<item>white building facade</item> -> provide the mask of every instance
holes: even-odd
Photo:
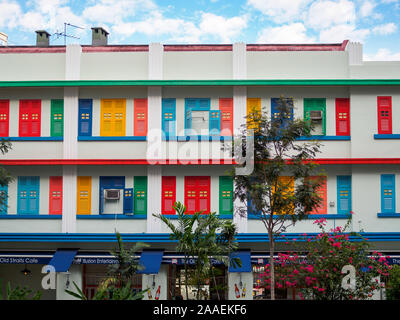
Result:
[[[105,273],[105,265],[113,260],[109,252],[116,244],[115,231],[120,232],[125,243],[143,242],[150,243],[156,268],[137,277],[137,289],[151,287],[151,298],[172,299],[181,268],[180,258],[166,228],[153,214],[161,213],[176,220],[171,205],[175,200],[185,203],[189,213],[199,210],[218,213],[221,219],[232,219],[238,226],[238,241],[243,254],[250,262],[241,272],[225,272],[223,277],[229,288],[225,294],[228,299],[252,299],[259,293],[252,289],[257,267],[266,261],[268,246],[266,231],[261,221],[250,214],[245,218],[236,216],[232,194],[234,185],[227,172],[232,168],[232,159],[228,152],[221,151],[221,144],[229,141],[245,121],[247,110],[254,108],[273,114],[275,99],[282,95],[293,98],[294,116],[300,118],[316,115],[317,130],[314,138],[322,142],[321,152],[316,160],[325,172],[324,204],[313,218],[326,217],[329,227],[342,226],[353,212],[352,230],[363,233],[377,250],[392,255],[391,263],[400,263],[400,207],[400,129],[400,62],[367,62],[362,60],[362,44],[345,41],[339,44],[303,45],[253,45],[242,43],[226,45],[87,45],[16,47],[0,47],[0,136],[10,140],[13,148],[0,158],[0,162],[16,179],[1,189],[9,196],[0,214],[0,278],[24,284],[41,290],[42,268],[58,255],[70,265],[57,271],[57,289],[45,291],[43,297],[49,299],[71,299],[64,291],[74,280],[89,296]],[[306,219],[287,231],[287,238],[319,232],[312,219]],[[29,280],[19,272],[25,266],[32,271]],[[242,292],[237,298],[235,287]],[[278,250],[286,248],[278,243]]]

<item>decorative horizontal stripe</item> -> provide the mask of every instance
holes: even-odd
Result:
[[[178,215],[174,215],[164,214],[162,216],[167,218],[169,219],[176,220],[178,219]],[[217,216],[221,219],[233,219],[232,215],[219,215]]]
[[[45,47],[25,46],[6,46],[4,47],[0,47],[0,54],[15,53],[65,53],[66,51],[66,47],[64,46],[51,46]]]
[[[232,47],[234,47],[230,44],[220,44],[218,45],[164,45],[164,50],[165,52],[176,51],[232,51]]]
[[[82,51],[83,53],[102,52],[148,52],[149,50],[149,46],[147,45],[113,45],[101,46],[83,45],[82,47]]]
[[[111,242],[115,243],[117,241],[115,233],[100,234],[96,233],[91,234],[85,233],[5,233],[0,233],[0,242],[63,242],[67,243],[78,242],[84,242],[88,243],[95,242]],[[157,234],[144,234],[146,233],[126,234],[122,233],[121,236],[124,242],[137,242],[160,243],[173,243],[177,241],[169,240],[169,233]],[[400,232],[363,232],[359,234],[369,242],[400,241]],[[241,233],[236,236],[237,241],[240,243],[268,243],[268,234],[264,233]],[[305,241],[309,238],[315,237],[318,233],[284,233],[281,237],[277,238],[276,242],[299,241]],[[352,235],[349,236],[350,241],[362,241],[359,237]]]
[[[0,81],[0,87],[74,87],[78,86],[82,87],[101,86],[400,86],[400,79],[305,79],[283,79],[243,80],[236,80],[230,79],[228,80],[63,80],[23,81]]]
[[[148,137],[144,136],[114,136],[116,137],[110,136],[78,136],[78,141],[146,141]]]
[[[1,137],[1,139],[3,139],[11,141],[63,141],[63,137],[57,136],[59,137]]]
[[[347,214],[310,214],[303,219],[308,220],[319,219],[324,218],[328,220],[331,219],[347,219],[351,216]],[[262,219],[258,216],[253,214],[248,214],[248,219],[251,220],[258,220]],[[273,216],[274,219],[278,219],[280,217],[276,216]],[[268,214],[267,218],[271,217]]]
[[[374,139],[400,139],[400,134],[374,134]]]
[[[315,136],[307,137],[303,136],[305,137],[300,137],[295,140],[304,141],[310,141],[314,140],[327,141],[350,141],[352,137],[348,136]]]
[[[349,41],[350,40],[345,40],[341,43],[335,44],[289,44],[247,44],[247,51],[344,51]]]
[[[109,219],[114,220],[119,220],[124,219],[122,220],[129,219],[147,219],[147,216],[145,215],[134,215],[114,214],[100,214],[98,215],[76,215],[77,219],[90,220],[94,219],[105,220]]]
[[[152,164],[169,165],[231,165],[236,163],[230,159],[178,159],[159,159],[161,160],[153,159],[84,159],[17,159],[13,160],[5,159],[6,160],[0,159],[0,165],[152,165]]]
[[[189,135],[187,136],[179,136],[171,137],[173,136],[167,137],[165,137],[164,141],[180,141],[178,142],[187,141],[231,141],[233,137],[229,136],[220,136],[200,135]]]
[[[400,213],[379,213],[377,214],[378,218],[400,218]]]
[[[54,215],[56,214],[48,215],[43,214],[35,215],[25,215],[11,214],[7,214],[5,215],[0,215],[0,219],[30,219],[28,220],[35,219],[57,219],[61,220],[62,219],[62,215]]]

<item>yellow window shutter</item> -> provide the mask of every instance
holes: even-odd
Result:
[[[248,129],[255,129],[257,125],[253,119],[254,114],[257,113],[261,114],[261,98],[248,98],[247,101],[247,125]]]
[[[91,177],[89,176],[78,176],[77,183],[77,214],[80,215],[90,215],[91,213]]]
[[[126,100],[124,99],[117,99],[113,101],[114,109],[114,131],[113,135],[116,136],[125,136],[126,120]]]
[[[107,99],[102,99],[101,102],[101,116],[100,131],[100,135],[103,136],[113,136],[113,106],[113,100]]]
[[[278,182],[280,189],[281,189],[283,194],[283,198],[294,195],[295,187],[295,182],[294,177],[290,176],[281,176],[278,178]],[[279,213],[278,214],[294,214],[294,207],[290,206],[288,211],[284,211]],[[274,187],[272,189],[272,193],[276,192]],[[277,214],[275,211],[274,214]]]

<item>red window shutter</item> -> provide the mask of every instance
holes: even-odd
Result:
[[[185,177],[185,205],[187,210],[187,214],[193,214],[196,212],[201,211],[205,214],[210,212],[210,177]]]
[[[197,211],[197,207],[196,202],[197,204],[197,181],[196,177],[185,177],[185,206],[187,210],[186,213],[189,214],[193,214]]]
[[[147,136],[147,108],[148,110],[147,103],[147,99],[134,99],[134,135],[137,136]]]
[[[224,136],[232,136],[233,134],[233,99],[231,98],[220,98],[219,101],[219,106],[221,113],[221,135]]]
[[[378,134],[392,134],[392,98],[389,96],[385,97],[377,97],[378,111]]]
[[[19,136],[24,137],[36,137],[40,136],[41,112],[41,100],[20,100],[19,121]]]
[[[336,99],[336,135],[339,136],[349,136],[350,134],[350,99],[346,98],[340,98]]]
[[[327,179],[326,177],[322,177],[323,180],[320,187],[317,191],[317,192],[322,199],[322,202],[321,202],[319,207],[313,210],[310,214],[327,214]],[[321,179],[321,177],[312,177],[309,179]]]
[[[9,135],[9,100],[0,100],[0,137],[8,137]]]
[[[173,206],[176,200],[176,177],[172,176],[163,176],[162,179],[162,214],[175,214],[175,212],[173,208]]]
[[[39,100],[32,100],[31,117],[31,136],[39,137],[41,132],[41,101]]]
[[[210,177],[198,177],[198,211],[201,211],[206,214],[206,213],[210,213]]]
[[[51,215],[62,214],[62,196],[63,198],[62,189],[62,176],[51,176],[50,179],[50,191],[49,214]]]

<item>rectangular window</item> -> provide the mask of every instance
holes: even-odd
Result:
[[[320,203],[319,207],[318,207],[309,213],[310,214],[327,214],[327,178],[326,176],[324,177],[310,177],[310,179],[322,179],[321,186],[316,191],[322,201]]]
[[[352,209],[351,198],[351,176],[337,176],[337,196],[338,210],[338,214],[349,214]]]
[[[163,99],[162,102],[162,130],[165,135],[166,138],[173,137],[177,136],[176,135],[176,99]]]
[[[336,135],[339,136],[349,136],[350,134],[350,99],[346,98],[337,98],[336,101]]]
[[[381,207],[382,213],[395,213],[396,208],[395,205],[395,175],[393,174],[382,174],[381,177]]]
[[[193,177],[187,176],[185,179],[185,205],[187,209],[187,214],[193,214],[200,211],[205,214],[210,213],[210,177],[197,176]]]
[[[124,209],[123,204],[124,206],[122,193],[124,192],[125,184],[125,176],[99,176],[99,214],[122,214]],[[118,190],[117,200],[115,199],[116,195],[112,192],[106,196],[106,190],[108,189]]]
[[[77,179],[77,214],[80,215],[90,215],[91,213],[91,177],[89,176],[78,176]]]
[[[101,111],[100,136],[125,136],[126,112],[126,99],[101,99]]]
[[[175,214],[175,212],[173,208],[173,206],[176,200],[176,177],[174,176],[163,176],[162,179],[162,214]]]
[[[210,132],[210,128],[214,128],[210,124],[211,113],[210,106],[210,98],[186,98],[185,101],[185,135],[208,135]],[[213,126],[215,126],[216,119],[219,119],[219,116],[216,112],[213,116]],[[218,124],[214,130],[219,130]],[[215,109],[211,111],[216,111]]]
[[[8,185],[1,186],[0,184],[0,215],[4,215],[7,214],[8,204]]]
[[[257,125],[254,118],[256,117],[260,117],[261,115],[261,98],[248,98],[247,101],[247,125],[248,129],[254,129],[258,126]]]
[[[49,214],[59,215],[62,214],[62,202],[63,194],[62,190],[63,190],[62,176],[50,176],[49,189]]]
[[[377,98],[378,110],[378,134],[392,134],[392,97],[388,96],[378,96]]]
[[[63,136],[63,109],[64,101],[60,99],[61,100],[51,100],[51,135],[52,137]]]
[[[219,107],[221,114],[221,135],[224,136],[232,136],[233,134],[233,99],[231,98],[220,98],[219,101]]]
[[[39,137],[41,130],[41,100],[20,100],[19,109],[19,137]]]
[[[134,179],[134,214],[139,215],[143,215],[147,214],[147,176],[135,176]]]
[[[123,213],[125,214],[132,214],[133,212],[133,188],[125,188],[124,190],[124,194]]]
[[[271,119],[274,120],[280,119],[280,114],[282,111],[283,105],[282,107],[282,102],[280,98],[271,98]],[[291,98],[284,98],[285,103],[286,102],[287,106],[289,106],[290,112],[284,115],[282,123],[280,127],[285,127],[286,123],[286,119],[289,120],[293,120],[293,99]]]
[[[23,215],[39,215],[39,192],[40,188],[39,183],[40,179],[39,176],[19,176],[18,179],[18,202],[17,207],[18,214]]]
[[[233,178],[229,176],[220,176],[219,179],[219,214],[222,215],[232,215],[233,213]]]
[[[8,137],[9,135],[9,100],[0,100],[0,137]]]
[[[311,135],[326,135],[326,99],[324,98],[309,99],[305,98],[304,101],[304,119],[310,121],[313,125],[313,130],[311,131]]]
[[[147,136],[148,124],[148,104],[147,99],[134,99],[134,135],[137,136]]]
[[[283,199],[287,199],[287,197],[290,197],[294,195],[295,189],[295,180],[293,176],[280,176],[278,179],[278,189],[279,189]],[[294,208],[291,204],[282,209],[282,212],[278,212],[278,213],[274,212],[274,214],[294,214]],[[275,188],[273,185],[272,190],[272,191],[273,196],[275,192]],[[275,198],[272,198],[272,203],[274,199]]]
[[[78,132],[78,136],[92,136],[92,99],[79,99],[79,105]]]

